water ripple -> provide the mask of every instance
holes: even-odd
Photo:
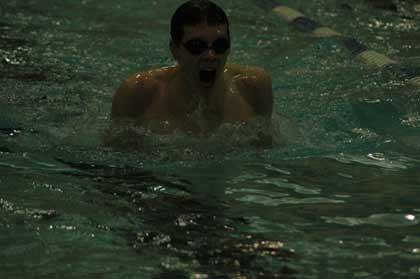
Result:
[[[349,226],[370,225],[374,225],[382,227],[401,227],[417,225],[419,223],[417,219],[414,215],[410,214],[374,214],[364,218],[350,217],[321,217],[327,223],[331,223]]]
[[[310,195],[315,195],[320,194],[321,190],[322,189],[316,188],[310,188],[304,187],[300,185],[289,182],[288,181],[287,179],[271,178],[266,178],[264,179],[256,180],[257,183],[264,184],[271,184],[281,188],[290,189],[294,190],[296,193]]]
[[[364,156],[362,155],[354,155],[346,154],[340,153],[342,154],[331,156],[326,156],[339,162],[348,164],[354,162],[365,165],[372,165],[391,170],[406,169],[409,167],[411,167],[415,160],[408,158],[400,156],[400,157],[396,159],[388,158],[385,154],[381,153],[369,153]]]
[[[246,195],[237,199],[238,201],[255,203],[260,204],[266,206],[276,206],[288,204],[320,204],[331,203],[335,204],[340,203],[345,203],[345,201],[339,200],[320,197],[312,198],[301,198],[303,199],[289,197],[279,198],[274,198],[262,196],[252,195]]]

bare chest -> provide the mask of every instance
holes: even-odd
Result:
[[[163,86],[159,88],[154,101],[144,115],[143,124],[153,131],[161,133],[170,133],[176,130],[180,130],[196,134],[200,134],[210,132],[218,128],[222,123],[229,122],[237,122],[246,121],[254,115],[254,111],[243,96],[242,88],[233,82],[230,82],[223,92],[219,92],[212,98],[204,98],[190,95],[190,92],[177,92]]]

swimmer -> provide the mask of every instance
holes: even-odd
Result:
[[[271,78],[269,74],[261,68],[234,64],[227,64],[227,60],[231,47],[231,40],[227,16],[221,8],[209,0],[192,0],[181,5],[172,16],[171,23],[171,31],[170,50],[176,62],[175,66],[161,68],[135,74],[123,82],[113,97],[111,117],[114,125],[131,122],[157,133],[170,133],[176,130],[180,130],[197,134],[204,134],[215,129],[224,123],[245,123],[249,120],[259,116],[263,119],[270,121],[272,113],[273,101]]]

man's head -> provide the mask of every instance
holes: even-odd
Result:
[[[219,6],[207,0],[193,0],[185,3],[178,8],[174,14],[171,21],[171,50],[174,57],[177,61],[181,70],[190,83],[201,86],[208,87],[212,87],[218,76],[222,73],[230,48],[230,43],[229,24],[225,13]]]
[[[197,25],[201,23],[207,23],[208,26],[227,25],[228,37],[230,41],[229,26],[228,19],[224,11],[219,6],[212,2],[207,0],[191,0],[183,4],[177,9],[172,17],[171,22],[171,42],[178,46],[180,43],[184,34],[184,27]]]

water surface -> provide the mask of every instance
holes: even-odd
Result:
[[[113,92],[124,78],[135,72],[173,64],[168,48],[169,18],[181,1],[49,1],[15,1],[0,4],[0,93],[0,245],[2,278],[244,278],[418,278],[420,269],[419,202],[420,133],[419,88],[409,84],[399,75],[359,63],[338,38],[317,39],[294,29],[266,9],[271,1],[217,1],[230,16],[233,41],[231,62],[261,66],[271,72],[275,97],[274,128],[276,142],[271,146],[254,146],[253,138],[256,126],[246,129],[228,125],[208,138],[195,138],[179,133],[168,136],[148,135],[141,149],[112,149],[101,144],[108,125]],[[282,1],[323,24],[362,41],[370,48],[396,59],[405,67],[415,70],[420,60],[419,4],[413,1],[401,1],[398,12],[374,8],[363,0],[344,5],[339,0]],[[131,130],[128,142],[134,144],[142,131]]]

